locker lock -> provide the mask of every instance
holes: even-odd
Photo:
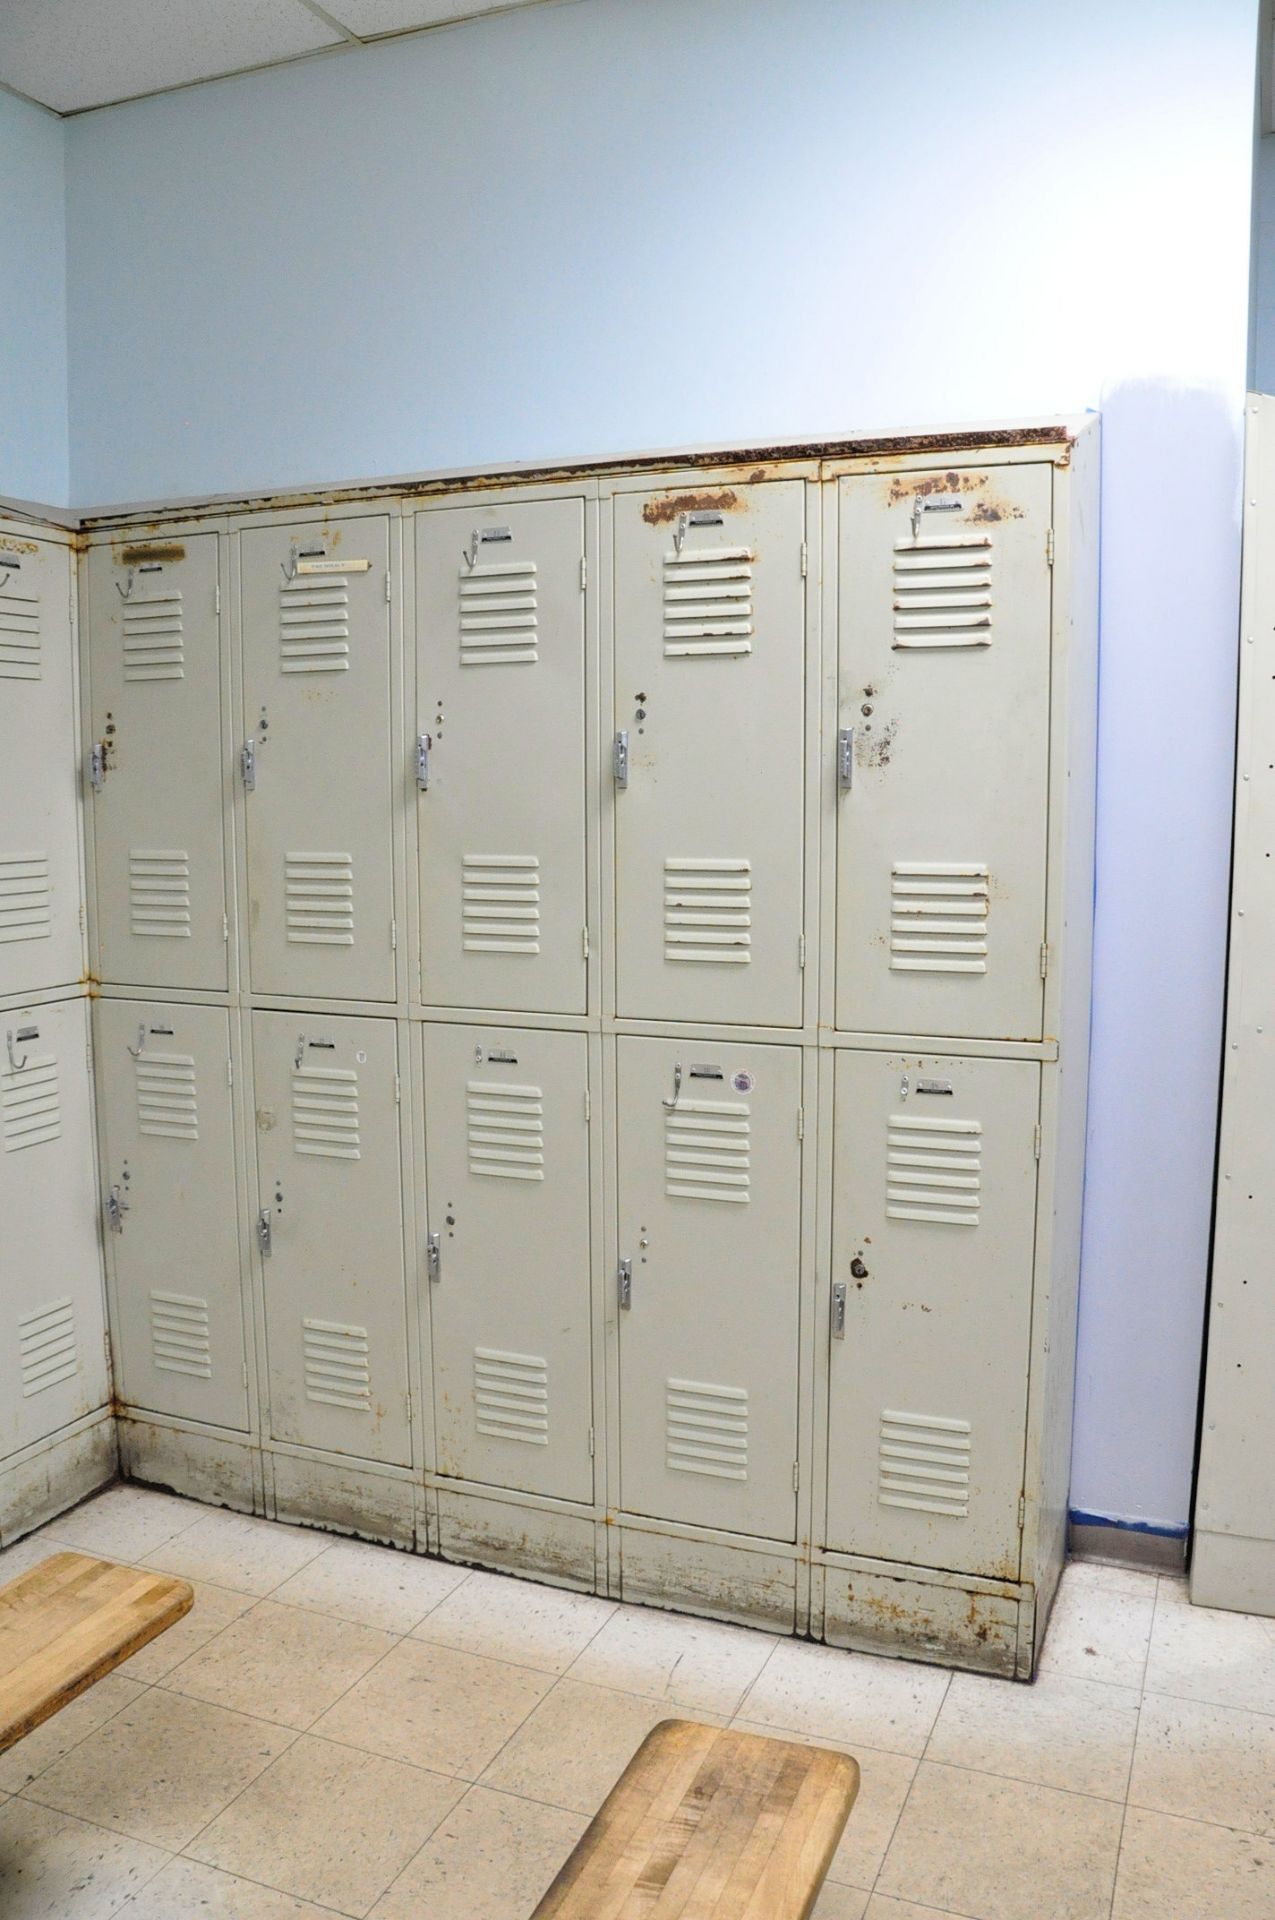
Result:
[[[856,1256],[851,1262],[850,1271],[853,1277],[858,1280],[868,1277],[868,1270],[861,1257]]]

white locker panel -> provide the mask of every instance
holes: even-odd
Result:
[[[104,1126],[103,1182],[107,1195],[107,1256],[113,1269],[118,1337],[116,1394],[131,1406],[240,1430],[249,1424],[231,1085],[229,1016],[224,1008],[100,999],[96,1004],[96,1074]]]
[[[253,1015],[256,1135],[261,1207],[257,1225],[266,1311],[271,1432],[274,1438],[391,1464],[410,1465],[409,1379],[402,1232],[396,1032],[390,1019],[260,1012]]]
[[[219,639],[218,536],[208,533],[150,544],[95,546],[88,555],[86,578],[91,726],[89,779],[93,797],[99,975],[110,982],[224,991],[228,981]]]
[[[841,1029],[1038,1040],[1042,1027],[1049,735],[1052,469],[1045,464],[930,474],[859,475],[840,481],[839,722],[847,759],[838,765],[837,1024]]]
[[[77,814],[78,764],[71,619],[71,555],[65,546],[4,533],[0,538],[0,717],[5,747],[0,763],[0,994],[9,995],[76,982],[83,972]]]
[[[569,1013],[585,1011],[585,745],[584,506],[578,498],[450,507],[421,513],[416,520],[418,731],[424,754],[419,812],[424,1001],[430,1004]]]
[[[617,1043],[617,1139],[619,1215],[620,1503],[626,1511],[786,1541],[795,1537],[801,1156],[799,1133],[801,1058],[798,1049],[730,1042],[620,1038]]]
[[[997,1578],[1017,1579],[1033,1272],[1040,1068],[1033,1062],[841,1052],[836,1056],[833,1158],[833,1288],[830,1353],[828,1546],[869,1556]]]
[[[97,1223],[86,1001],[77,1000],[0,1013],[4,1042],[0,1066],[0,1457],[37,1441],[104,1405],[108,1398],[102,1280]]]
[[[439,1471],[505,1488],[582,1501],[592,1499],[592,1401],[587,1039],[583,1034],[432,1025],[423,1029],[435,1417]]]
[[[246,792],[251,980],[256,992],[389,1001],[395,992],[390,686],[389,521],[379,517],[250,529],[240,535],[245,723],[249,733],[240,758]]]
[[[804,835],[805,483],[795,480],[681,493],[622,494],[614,500],[616,1007],[621,1015],[667,1020],[797,1025],[801,1019]]]

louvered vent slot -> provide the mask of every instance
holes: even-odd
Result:
[[[668,858],[664,866],[664,943],[666,960],[715,964],[748,964],[751,959],[751,869],[748,860]]]
[[[738,1481],[748,1480],[749,1397],[746,1389],[675,1379],[666,1383],[666,1464],[670,1470]]]
[[[307,1400],[360,1412],[371,1411],[371,1393],[368,1334],[365,1328],[306,1317],[303,1321],[305,1389]]]
[[[981,1203],[981,1124],[977,1121],[894,1114],[889,1118],[887,1142],[887,1217],[898,1219],[977,1227]]]
[[[353,860],[348,852],[293,852],[285,854],[286,937],[291,944],[354,945]]]
[[[887,1410],[881,1416],[879,1452],[878,1499],[881,1504],[961,1517],[967,1516],[970,1484],[971,1429],[970,1422]]]
[[[0,677],[18,680],[39,680],[42,676],[42,663],[38,597],[11,588],[0,593]]]
[[[467,1088],[468,1167],[471,1174],[525,1180],[544,1180],[543,1093],[539,1087],[496,1083],[469,1082]]]
[[[474,1394],[476,1431],[489,1437],[542,1446],[548,1445],[548,1392],[547,1361],[543,1358],[480,1348],[474,1350]]]
[[[69,1297],[63,1297],[18,1318],[19,1358],[23,1397],[30,1397],[74,1377],[79,1369],[77,1341],[73,1303]]]
[[[139,1130],[144,1135],[190,1140],[199,1138],[194,1057],[181,1054],[145,1051],[134,1060]]]
[[[679,552],[666,553],[664,560],[664,656],[685,657],[749,654],[753,632],[752,568],[755,554],[749,548],[697,549],[685,547]]]
[[[301,1155],[350,1159],[361,1158],[357,1072],[351,1069],[308,1066],[292,1071],[292,1117],[294,1150]]]
[[[334,574],[319,577],[302,575],[282,582],[279,589],[280,669],[283,673],[325,673],[349,670],[349,597],[347,576]]]
[[[736,1203],[750,1202],[750,1110],[747,1104],[680,1098],[675,1108],[665,1110],[665,1190],[669,1196]]]
[[[892,646],[899,649],[985,647],[991,643],[992,613],[992,543],[989,537],[974,535],[933,536],[895,542]]]
[[[18,1072],[7,1068],[0,1077],[0,1104],[5,1152],[12,1152],[35,1146],[60,1137],[60,1092],[56,1056],[27,1054],[25,1066]],[[25,1043],[15,1042],[15,1047],[24,1049]]]
[[[182,594],[179,588],[166,593],[130,596],[123,606],[123,676],[126,681],[178,680],[184,678],[184,652]]]
[[[204,1378],[212,1377],[209,1312],[207,1299],[152,1289],[150,1296],[152,1361],[157,1370]]]
[[[514,561],[480,564],[461,572],[459,579],[459,629],[461,665],[486,665],[535,662],[538,656],[537,568],[533,561]]]
[[[987,972],[988,867],[979,864],[895,862],[892,871],[891,966],[892,970],[977,974]]]
[[[183,850],[138,850],[129,853],[130,931],[137,937],[191,937],[189,855]]]
[[[463,856],[463,946],[465,951],[534,955],[540,951],[540,864],[537,856],[467,854]]]
[[[49,864],[47,855],[38,851],[0,856],[0,944],[51,937]]]

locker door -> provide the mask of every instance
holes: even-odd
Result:
[[[786,1540],[795,1537],[801,1153],[798,1135],[802,1060],[796,1048],[623,1038],[617,1041],[621,1504],[629,1512]]]
[[[506,1488],[583,1501],[592,1498],[592,1395],[586,1037],[582,1034],[430,1025],[424,1031],[429,1229],[437,1238],[430,1288],[439,1471]]]
[[[617,1009],[624,1016],[796,1026],[801,1018],[800,942],[803,928],[804,483],[791,481],[683,494],[620,495],[615,502],[615,748],[628,765],[616,768],[615,826]]]
[[[266,1312],[271,1432],[274,1438],[392,1464],[410,1465],[409,1385],[402,1233],[395,1026],[391,1020],[293,1013],[258,1013],[253,1016],[257,1151],[262,1211],[258,1224]]]
[[[378,517],[329,524],[250,529],[241,535],[245,716],[250,731],[247,818],[252,986],[258,992],[375,1000],[392,1000],[395,990],[387,519]]]
[[[113,1268],[119,1334],[117,1391],[126,1403],[153,1411],[241,1430],[248,1426],[236,1176],[230,1082],[229,1017],[225,1009],[101,999],[97,1003],[97,1079],[105,1125],[104,1186],[120,1203],[108,1211],[107,1254]]]
[[[584,509],[581,500],[560,499],[493,506],[465,506],[422,512],[416,522],[420,732],[429,755],[420,808],[423,996],[427,1004],[564,1012],[585,1012]]]
[[[929,475],[857,476],[840,482],[840,729],[852,729],[850,787],[839,790],[837,1024],[843,1029],[979,1037],[1040,1038],[1044,942],[1051,600],[1048,547],[1052,471],[1045,465]]]
[[[1039,1107],[1039,1067],[1033,1062],[841,1053],[836,1056],[832,1284],[845,1290],[844,1320],[834,1291],[830,1369],[828,1544],[837,1549],[931,1567],[1011,1579],[1018,1577],[1037,1173],[1034,1139]]]
[[[0,535],[0,712],[5,748],[0,761],[0,994],[6,995],[77,982],[83,971],[79,902],[77,739],[71,629],[71,555],[53,543]]]
[[[222,774],[217,536],[210,532],[151,547],[95,546],[87,562],[91,743],[102,763],[93,805],[96,870],[98,966],[102,979],[132,984],[222,990],[228,985]]]
[[[5,1048],[0,1054],[0,1457],[33,1443],[106,1404],[107,1391],[101,1270],[97,1227],[91,1103],[87,1059],[87,1002],[77,1000],[0,1013]]]

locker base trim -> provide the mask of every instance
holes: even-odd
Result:
[[[115,1420],[110,1406],[104,1406],[57,1432],[0,1460],[0,1548],[5,1548],[110,1483],[117,1477],[118,1455]]]

